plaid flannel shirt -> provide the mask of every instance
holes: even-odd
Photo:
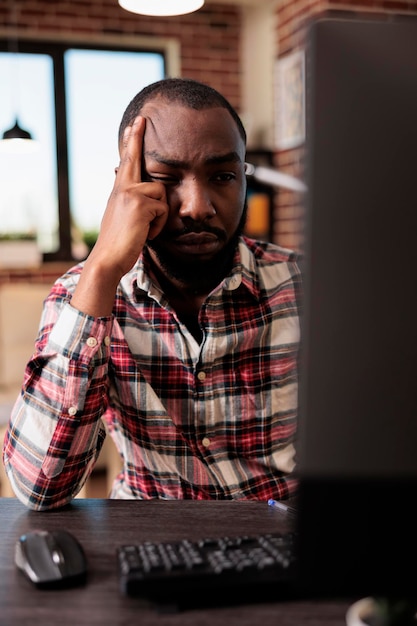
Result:
[[[82,262],[57,280],[45,302],[35,352],[27,366],[22,391],[15,404],[4,443],[4,463],[17,496],[30,508],[41,510],[65,505],[75,496],[91,472],[107,431],[123,458],[123,470],[114,483],[111,498],[148,499],[251,499],[286,498],[296,489],[294,441],[296,434],[301,278],[296,254],[274,245],[241,238],[232,271],[206,299],[198,316],[204,338],[200,345],[170,307],[160,288],[150,279],[144,254],[133,269],[120,281],[111,317],[95,318],[74,309],[69,302],[82,270]]]

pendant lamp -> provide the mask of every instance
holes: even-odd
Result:
[[[12,139],[32,140],[31,134],[27,131],[21,128],[18,122],[17,118],[16,118],[14,126],[8,130],[3,133],[3,140]]]
[[[119,5],[126,10],[135,13],[150,16],[160,16],[158,17],[181,15],[193,12],[201,8],[204,4],[204,0],[119,0]]]
[[[38,143],[34,141],[30,133],[20,126],[16,115],[14,126],[3,132],[0,142],[0,151],[11,153],[27,153],[34,152],[38,147]],[[14,110],[17,110],[19,79],[19,57],[17,37],[10,35],[8,41],[8,51],[11,56],[11,80],[12,95],[14,100],[13,105]],[[16,4],[11,0],[10,5],[10,22],[16,29],[17,20],[16,9]]]
[[[22,128],[19,124],[17,117],[14,126],[7,130],[5,130],[0,141],[0,152],[5,153],[3,152],[21,154],[25,153],[26,154],[34,152],[38,149],[38,143],[34,141],[30,133]]]

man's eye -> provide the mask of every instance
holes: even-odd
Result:
[[[179,181],[178,178],[171,176],[152,174],[148,174],[148,180],[150,181],[154,181],[161,182],[166,185],[173,185],[178,184]]]
[[[217,174],[213,177],[215,181],[222,182],[228,182],[236,179],[236,175],[234,173],[228,172],[222,172]]]

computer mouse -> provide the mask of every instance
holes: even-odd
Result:
[[[87,575],[87,563],[85,554],[81,545],[74,535],[64,529],[50,531],[38,529],[34,529],[20,536],[15,545],[15,564],[26,576],[31,582],[40,587],[54,587],[71,586],[84,583]]]

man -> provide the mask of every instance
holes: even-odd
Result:
[[[123,459],[123,470],[114,483],[111,498],[282,499],[294,493],[294,439],[296,433],[300,274],[295,253],[242,237],[246,214],[245,131],[236,112],[218,92],[203,84],[185,79],[164,79],[145,88],[129,104],[121,122],[119,136],[120,162],[96,244],[87,259],[56,281],[45,304],[34,356],[27,365],[22,392],[14,407],[4,445],[4,463],[16,495],[30,508],[43,510],[64,505],[76,495],[91,472],[105,436],[104,422]]]

